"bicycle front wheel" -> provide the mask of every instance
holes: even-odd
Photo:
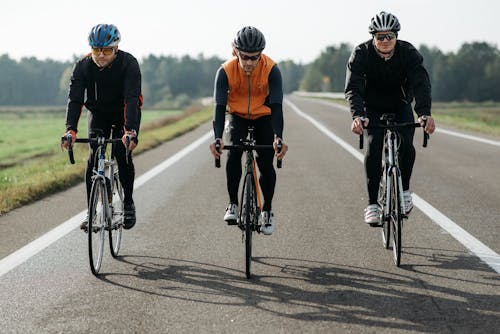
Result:
[[[256,214],[255,212],[256,204],[255,191],[255,187],[253,177],[251,174],[247,174],[245,178],[244,187],[241,200],[242,206],[242,217],[244,224],[245,255],[245,270],[247,279],[251,278],[252,247],[252,236],[254,229],[254,223]]]
[[[112,218],[111,225],[109,231],[109,239],[110,251],[111,255],[115,258],[117,257],[120,249],[122,237],[123,228],[124,210],[124,193],[122,185],[119,179],[117,173],[114,178],[112,190]]]
[[[391,174],[391,197],[390,201],[391,205],[390,210],[390,223],[392,231],[392,243],[394,262],[399,268],[401,260],[401,254],[402,242],[401,238],[402,226],[402,218],[400,212],[401,203],[400,202],[400,190],[398,186],[399,184],[400,173],[397,168],[393,168]]]
[[[93,183],[90,197],[89,206],[88,242],[90,266],[92,273],[97,276],[99,272],[102,262],[103,252],[105,237],[106,217],[106,213],[108,202],[105,184],[102,178],[96,178]]]

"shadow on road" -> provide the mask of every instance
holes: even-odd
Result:
[[[458,277],[456,268],[470,268],[470,258],[449,254],[437,256],[430,262],[437,268],[427,268],[407,266],[395,273],[303,259],[268,257],[255,258],[255,267],[261,272],[273,272],[272,276],[255,276],[250,280],[245,279],[243,272],[226,267],[194,261],[150,256],[125,256],[121,258],[124,264],[133,268],[130,274],[116,273],[103,274],[101,278],[105,282],[155,296],[226,306],[249,307],[282,317],[308,321],[321,321],[363,325],[373,327],[430,332],[481,332],[487,328],[493,329],[498,322],[500,302],[498,276],[492,275],[481,282]],[[428,280],[422,273],[433,277]],[[428,274],[439,271],[440,275]]]

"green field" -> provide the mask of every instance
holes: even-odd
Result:
[[[500,137],[500,103],[494,102],[473,103],[467,102],[454,102],[450,103],[434,102],[432,106],[432,113],[437,125],[437,129],[441,125],[446,126],[450,126],[455,128],[493,136]],[[333,99],[323,98],[346,106],[349,104],[343,99]]]
[[[4,168],[25,162],[36,157],[47,156],[55,153],[60,150],[59,145],[61,136],[65,131],[65,110],[59,110],[41,109],[33,110],[0,110],[0,131],[3,135],[0,138],[0,168]],[[157,120],[170,117],[181,114],[182,110],[144,110],[142,113],[142,124],[147,124]],[[79,134],[86,137],[87,129],[87,116],[85,111],[80,118],[79,127]]]
[[[456,128],[480,133],[493,136],[500,137],[500,103],[486,102],[488,103],[434,103],[433,106],[432,112],[438,127],[439,124],[448,125]]]
[[[68,187],[82,181],[88,150],[85,145],[79,145],[75,152],[76,165],[69,164],[67,154],[60,149],[60,138],[65,130],[65,120],[64,111],[40,109],[35,110],[18,110],[12,111],[0,110],[0,129],[3,133],[0,144],[1,161],[0,170],[0,215],[22,205]],[[139,147],[133,152],[136,154],[156,146],[197,126],[212,118],[212,108],[208,107],[203,109],[199,108],[186,111],[144,110],[142,116],[140,139]],[[79,133],[86,134],[86,118],[82,115],[79,126]]]

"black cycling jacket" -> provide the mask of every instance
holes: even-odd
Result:
[[[124,125],[127,130],[134,130],[139,132],[141,108],[142,104],[141,83],[141,74],[138,62],[130,53],[118,50],[116,57],[112,63],[105,68],[99,68],[93,61],[89,54],[75,64],[71,78],[66,115],[66,129],[77,131],[78,123],[83,105],[96,117],[101,115],[115,119],[119,126]]]
[[[403,106],[410,104],[415,98],[415,111],[419,116],[426,115],[431,115],[431,86],[428,74],[422,63],[423,58],[413,45],[405,41],[397,40],[393,57],[386,60],[377,53],[372,41],[370,40],[357,46],[353,51],[347,64],[345,90],[345,96],[349,103],[353,118],[365,115],[366,110],[373,110],[380,113],[387,112],[394,112],[401,110]]]

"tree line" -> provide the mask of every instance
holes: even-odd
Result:
[[[420,46],[419,50],[424,58],[424,63],[430,75],[433,91],[433,101],[500,101],[500,53],[497,47],[484,42],[464,43],[457,52],[444,53],[436,48],[430,48],[425,45]],[[206,57],[201,54],[196,57],[186,56],[179,57],[150,55],[140,61],[143,92],[146,107],[183,108],[194,99],[213,95],[214,75],[224,60],[217,57]],[[74,61],[63,62],[51,60],[41,60],[31,57],[15,61],[5,54],[0,56],[0,105],[14,106],[19,105],[65,105],[69,81]],[[315,91],[330,91],[339,92],[344,91],[345,67],[354,46],[347,43],[343,43],[337,46],[328,46],[313,62],[306,64],[296,63],[290,59],[277,63],[282,73],[285,93],[290,93],[296,90]]]

